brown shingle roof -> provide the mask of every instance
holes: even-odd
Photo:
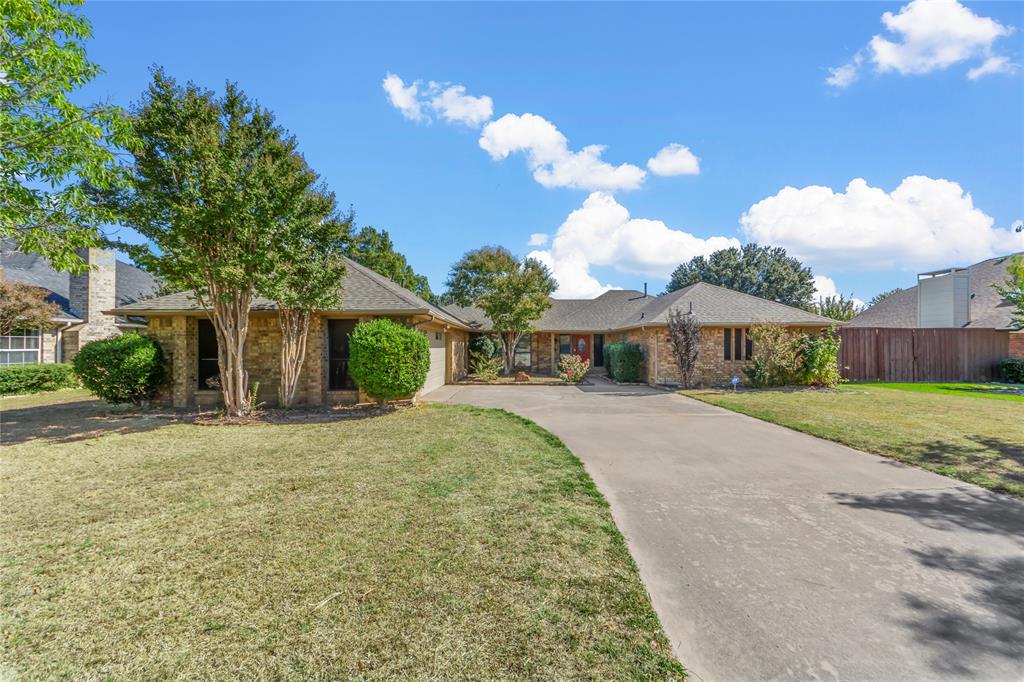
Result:
[[[341,302],[335,311],[356,312],[423,314],[432,315],[448,323],[467,328],[468,324],[456,316],[429,302],[385,277],[347,258],[346,272],[342,280]],[[118,307],[111,312],[115,314],[151,314],[165,312],[194,312],[202,310],[190,292],[182,292]],[[276,310],[275,302],[266,298],[256,297],[252,303],[252,310]]]
[[[1006,279],[1010,255],[986,260],[969,266],[971,299],[970,304],[970,322],[965,326],[969,328],[982,328],[1005,329],[1011,328],[1011,316],[1013,307],[993,288],[992,284],[1002,284]],[[915,328],[918,324],[918,310],[917,285],[890,296],[856,316],[847,325],[855,327]]]
[[[613,290],[591,300],[567,299],[552,299],[552,306],[534,325],[538,331],[610,331],[649,325],[667,325],[670,309],[692,310],[704,326],[744,326],[764,322],[773,322],[792,325],[827,326],[836,322],[800,309],[706,283],[698,283],[672,293],[654,297],[630,290]],[[490,320],[478,309],[449,306],[445,309],[468,321],[472,320],[482,331],[492,330]]]

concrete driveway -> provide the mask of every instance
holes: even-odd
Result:
[[[1024,502],[655,389],[617,386],[597,379],[595,385],[580,387],[504,386],[445,386],[426,399],[504,408],[531,419],[558,435],[581,460],[609,501],[680,660],[697,680],[830,679],[853,680],[1024,679]]]

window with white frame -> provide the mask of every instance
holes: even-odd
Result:
[[[13,331],[7,335],[0,336],[0,366],[9,365],[31,364],[40,362],[40,329],[23,329]]]

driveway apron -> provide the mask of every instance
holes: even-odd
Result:
[[[529,418],[559,436],[582,461],[610,504],[677,655],[696,680],[810,679],[815,680],[1024,680],[1024,502],[647,386],[618,386],[597,377],[590,386],[446,386],[427,396],[428,400],[502,408]]]

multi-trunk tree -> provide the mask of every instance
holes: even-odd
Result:
[[[271,272],[259,289],[260,294],[276,302],[282,335],[279,402],[282,407],[290,407],[294,402],[301,370],[305,357],[310,323],[316,311],[338,307],[342,292],[342,278],[345,273],[345,239],[351,230],[352,214],[338,215],[334,194],[320,187],[308,191],[300,211],[290,219],[278,234],[280,242],[271,253],[273,264]]]
[[[86,266],[75,250],[100,243],[99,225],[111,221],[112,215],[82,192],[77,181],[84,180],[97,187],[110,188],[123,182],[115,157],[115,148],[128,143],[131,130],[120,109],[106,105],[79,106],[70,96],[73,90],[91,81],[101,70],[87,58],[83,43],[92,34],[89,22],[65,8],[81,4],[81,0],[5,0],[0,3],[0,237],[12,238],[20,250],[45,255],[57,270],[82,271]]]
[[[479,307],[491,321],[501,344],[504,372],[509,375],[514,369],[515,349],[522,337],[532,331],[534,322],[539,319],[550,306],[550,296],[558,286],[547,267],[537,260],[529,258],[520,260],[505,248],[488,246],[467,253],[452,267],[447,281],[448,295],[459,305]]]
[[[223,97],[190,83],[181,85],[158,69],[140,103],[130,113],[134,140],[129,149],[131,158],[126,168],[131,185],[117,192],[96,192],[119,214],[120,222],[138,230],[154,248],[138,247],[130,249],[139,262],[175,288],[190,291],[209,314],[217,335],[219,379],[227,415],[245,414],[250,405],[249,382],[244,357],[252,299],[278,267],[276,252],[308,206],[308,194],[317,179],[296,151],[296,141],[276,123],[273,115],[253,102],[236,85],[228,83]]]

